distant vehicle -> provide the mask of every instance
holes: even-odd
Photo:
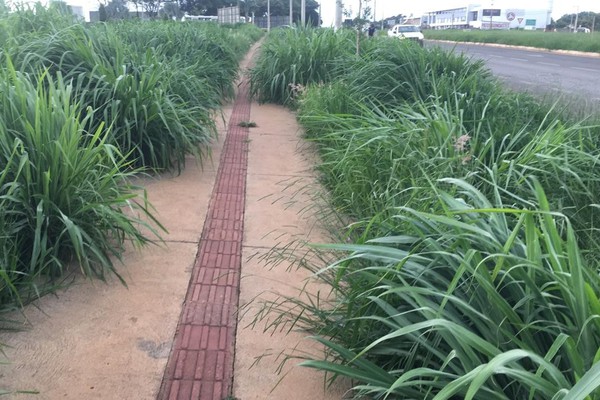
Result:
[[[423,34],[421,32],[419,27],[415,25],[394,25],[388,32],[388,36],[393,37],[397,37],[401,39],[406,39],[418,42],[419,45],[423,46],[423,42],[424,38]]]
[[[579,27],[576,31],[578,33],[591,33],[591,30],[588,28],[583,27]]]

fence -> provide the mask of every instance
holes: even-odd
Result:
[[[289,16],[271,16],[271,28],[290,24]],[[260,28],[267,29],[268,26],[267,17],[255,17],[254,22],[255,25]]]
[[[218,22],[221,24],[232,24],[240,22],[240,14],[239,7],[235,6],[236,7],[227,7],[218,9]]]

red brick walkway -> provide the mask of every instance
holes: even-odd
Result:
[[[240,86],[234,105],[214,187],[200,241],[199,250],[175,335],[174,345],[168,361],[158,398],[162,400],[186,400],[190,399],[213,400],[222,400],[231,394],[236,325],[237,321],[235,312],[238,305],[246,182],[248,142],[248,128],[239,127],[239,122],[250,120],[250,102],[248,94],[248,82],[246,77]]]

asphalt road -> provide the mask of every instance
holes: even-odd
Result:
[[[600,107],[600,58],[587,56],[550,53],[550,52],[469,44],[453,44],[428,41],[427,46],[439,46],[446,49],[453,49],[457,52],[461,52],[475,59],[483,59],[494,75],[498,77],[509,87],[516,90],[539,94],[552,98],[563,97],[567,99],[581,101],[595,108]]]

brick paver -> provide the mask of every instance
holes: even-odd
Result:
[[[240,127],[239,123],[250,118],[250,102],[248,94],[248,81],[245,77],[240,85],[231,116],[215,183],[201,237],[198,253],[175,336],[174,343],[167,365],[158,398],[162,400],[186,400],[190,399],[221,400],[231,394],[235,337],[237,320],[235,312],[238,305],[246,183],[248,144],[248,128]]]

